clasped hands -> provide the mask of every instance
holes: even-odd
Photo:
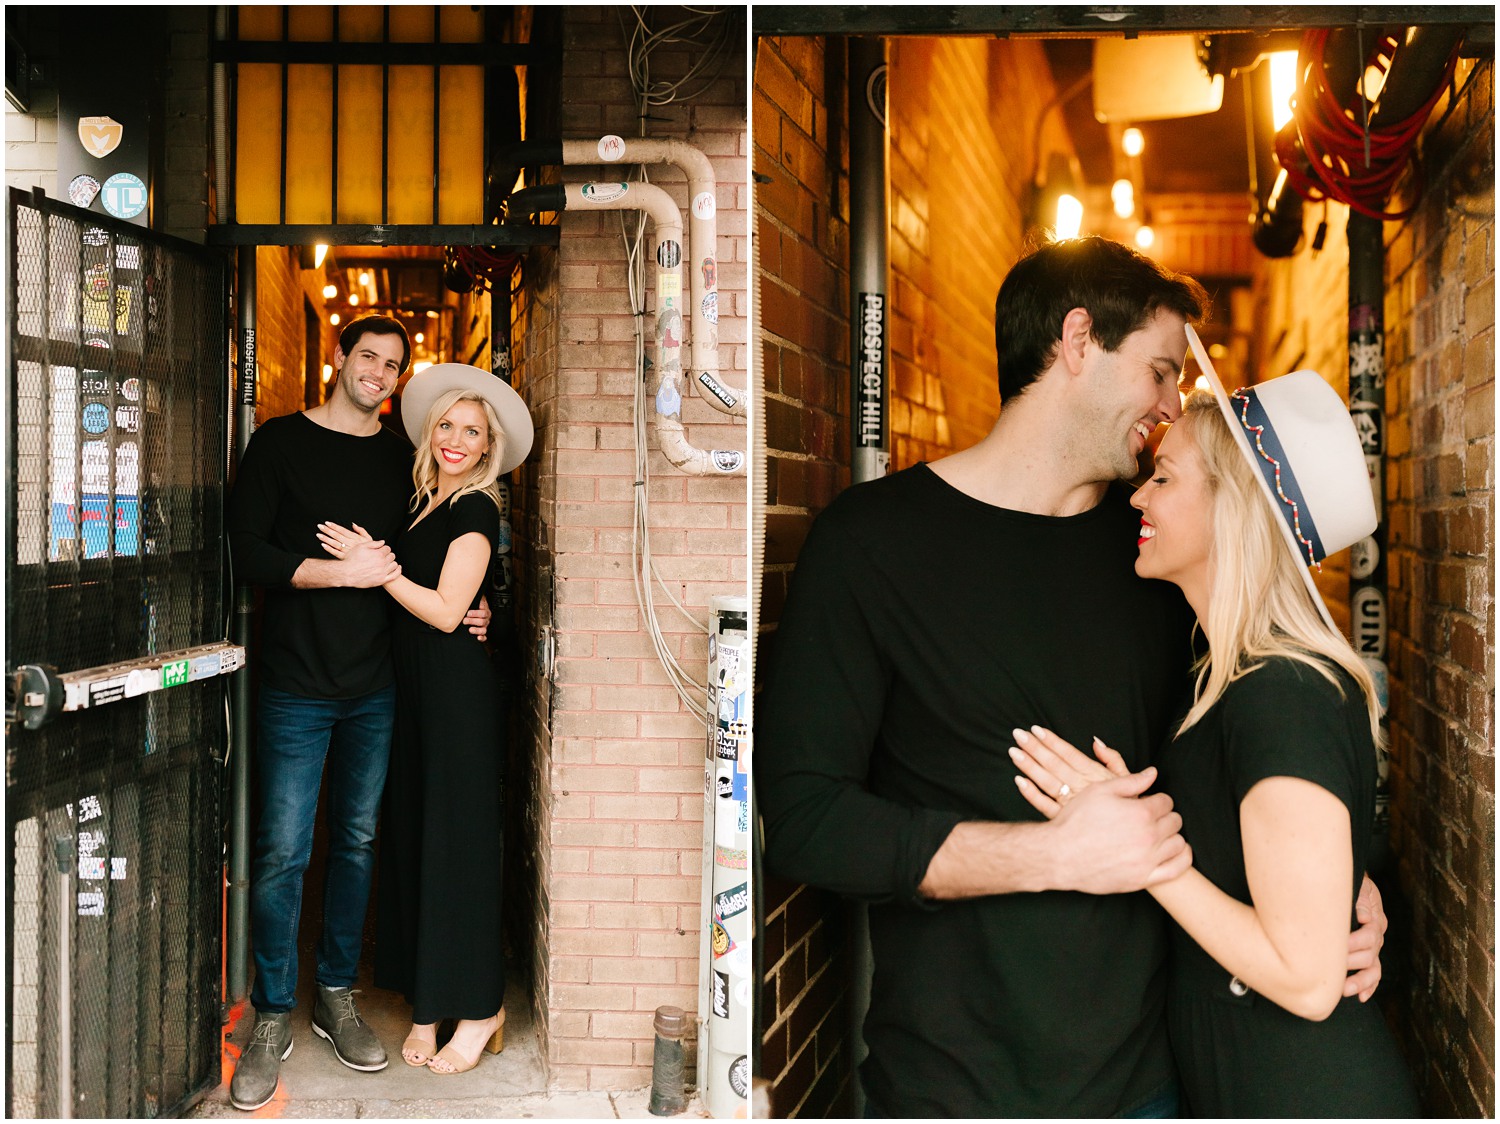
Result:
[[[402,570],[391,549],[383,540],[376,540],[356,522],[347,528],[332,522],[317,523],[317,537],[324,549],[345,567],[344,584],[352,587],[367,588],[386,585],[400,577]],[[467,612],[462,622],[481,643],[487,639],[487,631],[492,615],[486,598],[481,597],[479,606]]]
[[[1093,741],[1094,758],[1090,758],[1060,736],[1038,725],[1028,731],[1017,729],[1012,732],[1018,744],[1008,751],[1021,774],[1014,779],[1023,797],[1048,819],[1060,823],[1077,817],[1097,822],[1090,825],[1112,833],[1121,830],[1118,818],[1093,812],[1090,793],[1115,797],[1137,797],[1142,806],[1155,802],[1147,822],[1155,827],[1155,845],[1145,852],[1145,860],[1160,859],[1141,884],[1147,888],[1178,877],[1192,865],[1191,849],[1180,834],[1181,820],[1165,792],[1140,797],[1157,778],[1154,766],[1132,775],[1122,756],[1096,736]],[[1355,914],[1361,926],[1350,934],[1344,996],[1358,995],[1362,1003],[1372,996],[1382,975],[1379,955],[1388,923],[1379,891],[1366,875],[1356,902]],[[1115,839],[1116,849],[1130,849],[1130,836]],[[1136,843],[1152,843],[1151,832],[1141,836],[1137,827]]]

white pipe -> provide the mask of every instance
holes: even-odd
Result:
[[[745,475],[745,455],[737,450],[703,450],[689,443],[681,419],[682,383],[681,347],[683,319],[681,315],[682,294],[681,263],[682,220],[675,204],[665,190],[650,183],[612,183],[564,184],[566,211],[638,210],[650,215],[655,228],[657,247],[656,297],[657,381],[654,396],[656,429],[659,447],[672,465],[691,475]]]
[[[710,404],[725,414],[744,417],[746,394],[724,384],[720,377],[718,353],[718,322],[716,180],[709,158],[700,150],[677,139],[629,138],[607,135],[597,140],[563,140],[562,145],[563,165],[636,164],[668,163],[680,169],[687,176],[690,200],[689,235],[692,322],[691,351],[694,390]]]

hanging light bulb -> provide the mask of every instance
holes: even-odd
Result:
[[[424,341],[424,333],[419,332],[414,335],[414,341],[418,344],[422,344]]]
[[[1134,214],[1135,210],[1134,191],[1132,181],[1122,178],[1114,182],[1111,189],[1111,196],[1115,214],[1122,219],[1130,219]]]
[[[1135,233],[1134,238],[1137,247],[1143,251],[1149,250],[1154,243],[1155,239],[1154,229],[1148,225],[1143,225],[1138,227]]]
[[[1284,51],[1269,54],[1273,130],[1278,133],[1293,115],[1291,102],[1296,92],[1297,80],[1297,51]]]
[[[334,299],[337,295],[337,289],[335,285],[331,283],[323,286],[322,294],[325,299]]]
[[[361,271],[358,276],[358,283],[362,286],[366,286],[370,284],[370,273],[367,271]]]
[[[439,313],[435,310],[429,309],[426,313],[426,317],[434,319],[438,318]]]
[[[1083,205],[1075,196],[1064,193],[1057,198],[1056,218],[1054,229],[1057,240],[1064,240],[1077,237],[1080,231],[1083,214]]]
[[[1124,130],[1121,140],[1123,152],[1130,157],[1137,157],[1141,155],[1144,149],[1144,137],[1142,131],[1134,126]]]
[[[357,293],[351,292],[348,297],[348,303],[352,306],[357,306],[359,303],[359,297]]]
[[[341,321],[341,317],[337,312],[330,314],[329,321],[332,326],[338,326]]]

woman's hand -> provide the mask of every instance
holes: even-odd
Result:
[[[401,568],[396,562],[393,553],[383,540],[374,540],[371,535],[356,523],[351,529],[332,523],[319,523],[317,527],[317,537],[325,550],[338,562],[342,564],[342,579],[335,584],[361,588],[372,588],[386,585],[400,576]]]
[[[1009,748],[1010,756],[1024,775],[1014,778],[1025,800],[1049,819],[1055,818],[1064,804],[1089,784],[1114,777],[1129,776],[1130,771],[1120,754],[1095,737],[1093,747],[1098,760],[1089,758],[1059,736],[1039,726],[1033,726],[1030,732],[1018,729],[1012,731],[1019,745]]]

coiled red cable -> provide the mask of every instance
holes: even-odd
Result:
[[[1410,161],[1418,138],[1430,114],[1450,82],[1457,62],[1457,48],[1448,60],[1443,79],[1422,106],[1404,120],[1368,128],[1368,164],[1366,160],[1366,124],[1359,109],[1360,93],[1348,98],[1353,108],[1346,107],[1327,83],[1324,56],[1330,33],[1326,28],[1305,32],[1299,57],[1300,80],[1294,104],[1295,131],[1286,128],[1276,137],[1276,157],[1287,173],[1289,185],[1307,200],[1334,199],[1371,218],[1386,220],[1404,219],[1414,211],[1423,189],[1419,168]],[[1400,211],[1386,211],[1386,205],[1399,180],[1409,167],[1415,177],[1411,205]],[[1400,44],[1388,34],[1375,43],[1375,57],[1368,62],[1383,73]]]

